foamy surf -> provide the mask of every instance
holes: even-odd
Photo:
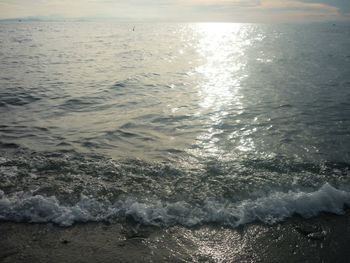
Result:
[[[276,192],[270,195],[254,199],[249,199],[234,203],[213,201],[208,200],[200,205],[195,205],[182,201],[173,203],[158,201],[137,202],[130,198],[113,203],[100,201],[84,196],[75,204],[71,206],[61,204],[55,196],[34,195],[29,192],[18,192],[6,195],[0,190],[0,220],[7,221],[38,223],[54,223],[61,226],[70,226],[75,223],[82,222],[97,222],[104,221],[113,222],[133,219],[137,223],[146,225],[169,226],[178,224],[189,227],[206,224],[217,224],[225,226],[234,227],[256,221],[260,221],[267,224],[273,224],[281,221],[296,214],[306,218],[315,216],[322,212],[340,214],[344,213],[344,207],[350,205],[350,192],[337,189],[326,183],[316,191],[310,192],[293,191],[285,192]]]

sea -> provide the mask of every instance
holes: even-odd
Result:
[[[132,223],[163,227],[178,225],[189,227],[211,224],[232,228],[253,222],[275,224],[295,215],[307,218],[326,212],[341,214],[350,204],[350,23],[272,24],[206,23],[156,23],[80,22],[0,22],[0,221],[54,224],[67,227],[82,222]]]

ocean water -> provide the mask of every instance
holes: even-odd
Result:
[[[203,23],[199,24],[136,24],[134,32],[132,24],[105,22],[12,22],[0,24],[0,220],[24,222],[52,222],[66,227],[76,222],[99,221],[118,222],[129,221],[150,225],[168,226],[178,224],[189,227],[205,224],[216,224],[232,227],[255,221],[273,224],[296,214],[306,217],[316,216],[321,212],[343,213],[344,207],[350,205],[350,24],[322,24],[288,25]]]

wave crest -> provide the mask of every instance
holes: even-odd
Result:
[[[66,206],[60,203],[55,196],[47,197],[30,193],[19,192],[7,195],[0,191],[0,220],[37,223],[46,223],[51,222],[63,226],[69,226],[76,222],[103,221],[110,221],[131,219],[141,224],[150,225],[168,226],[178,224],[190,227],[198,225],[214,223],[226,226],[234,227],[255,221],[271,224],[281,221],[295,214],[308,218],[317,215],[322,212],[329,212],[342,215],[345,206],[350,206],[350,193],[337,189],[326,183],[319,189],[313,192],[277,192],[267,196],[252,200],[248,199],[235,203],[212,201],[208,200],[200,205],[194,205],[183,201],[171,203],[159,201],[149,202],[137,202],[130,198],[116,203],[103,202],[84,196],[74,206]]]

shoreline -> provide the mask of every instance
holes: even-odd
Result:
[[[343,215],[337,215],[325,213],[314,218],[306,219],[296,216],[292,217],[281,223],[272,225],[266,225],[258,222],[245,225],[234,229],[211,225],[206,225],[190,228],[179,226],[164,228],[145,226],[139,226],[126,223],[107,224],[103,223],[84,223],[76,224],[70,227],[61,227],[50,224],[39,224],[0,222],[0,232],[2,237],[0,241],[0,262],[282,262],[346,262],[350,255],[350,251],[347,245],[350,241],[350,212],[348,211]]]

